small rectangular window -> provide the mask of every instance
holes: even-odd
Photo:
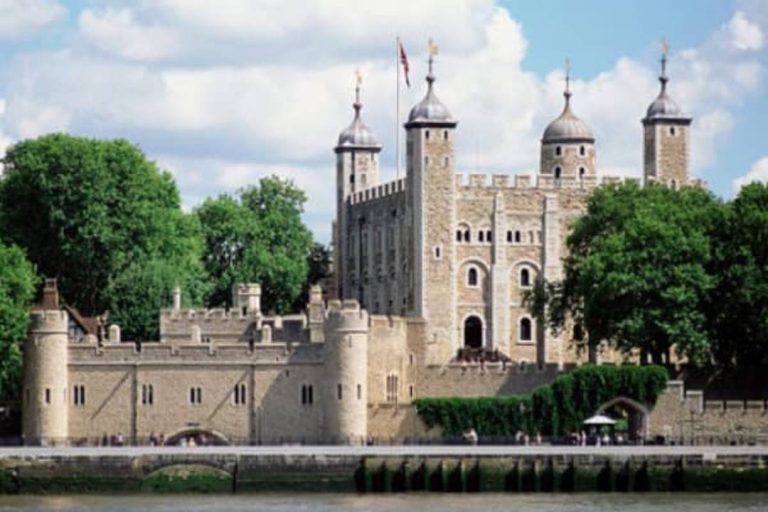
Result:
[[[51,392],[50,388],[46,388],[45,391],[45,402],[46,404],[50,404],[51,398]]]

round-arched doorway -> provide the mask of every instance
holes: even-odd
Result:
[[[475,349],[482,348],[483,344],[483,329],[482,320],[477,316],[472,315],[465,319],[464,324],[464,348],[471,348]]]

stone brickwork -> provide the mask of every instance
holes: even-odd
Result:
[[[94,334],[68,338],[67,313],[56,309],[33,310],[31,334],[25,345],[23,407],[24,434],[28,442],[87,441],[118,435],[135,440],[162,434],[167,440],[198,432],[231,442],[360,442],[368,436],[395,437],[430,435],[417,419],[411,405],[414,398],[433,396],[484,396],[528,392],[586,359],[621,362],[621,356],[610,352],[582,354],[573,349],[572,329],[550,333],[528,313],[524,298],[538,278],[560,279],[571,227],[584,212],[595,186],[620,182],[620,178],[598,177],[596,148],[590,129],[570,111],[570,92],[566,91],[566,109],[544,132],[537,175],[460,175],[455,169],[456,122],[435,95],[431,58],[427,96],[412,110],[405,126],[406,176],[399,180],[379,183],[379,144],[360,118],[359,88],[353,123],[340,136],[336,148],[336,219],[333,226],[334,276],[327,306],[319,288],[313,288],[304,313],[274,317],[261,312],[261,289],[256,283],[235,286],[232,309],[182,309],[180,289],[174,291],[173,306],[160,312],[160,340],[139,345],[120,340],[120,326],[109,326],[110,337],[100,342]],[[703,185],[688,178],[688,119],[655,118],[644,120],[645,179],[675,185]],[[660,400],[648,423],[655,434],[684,426],[683,409],[696,405],[700,433],[758,428],[758,406],[746,403],[738,416],[730,405],[706,407],[690,392],[683,397],[672,387]]]

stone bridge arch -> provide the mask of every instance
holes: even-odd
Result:
[[[195,438],[197,443],[197,439],[207,439],[207,445],[224,446],[228,446],[232,444],[228,438],[222,433],[212,429],[208,429],[201,427],[185,427],[170,434],[165,438],[164,446],[172,446],[180,444],[181,440]]]

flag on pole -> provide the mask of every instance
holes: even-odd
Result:
[[[402,43],[399,43],[399,47],[400,63],[403,67],[405,82],[410,89],[409,68],[410,70],[408,58]]]

